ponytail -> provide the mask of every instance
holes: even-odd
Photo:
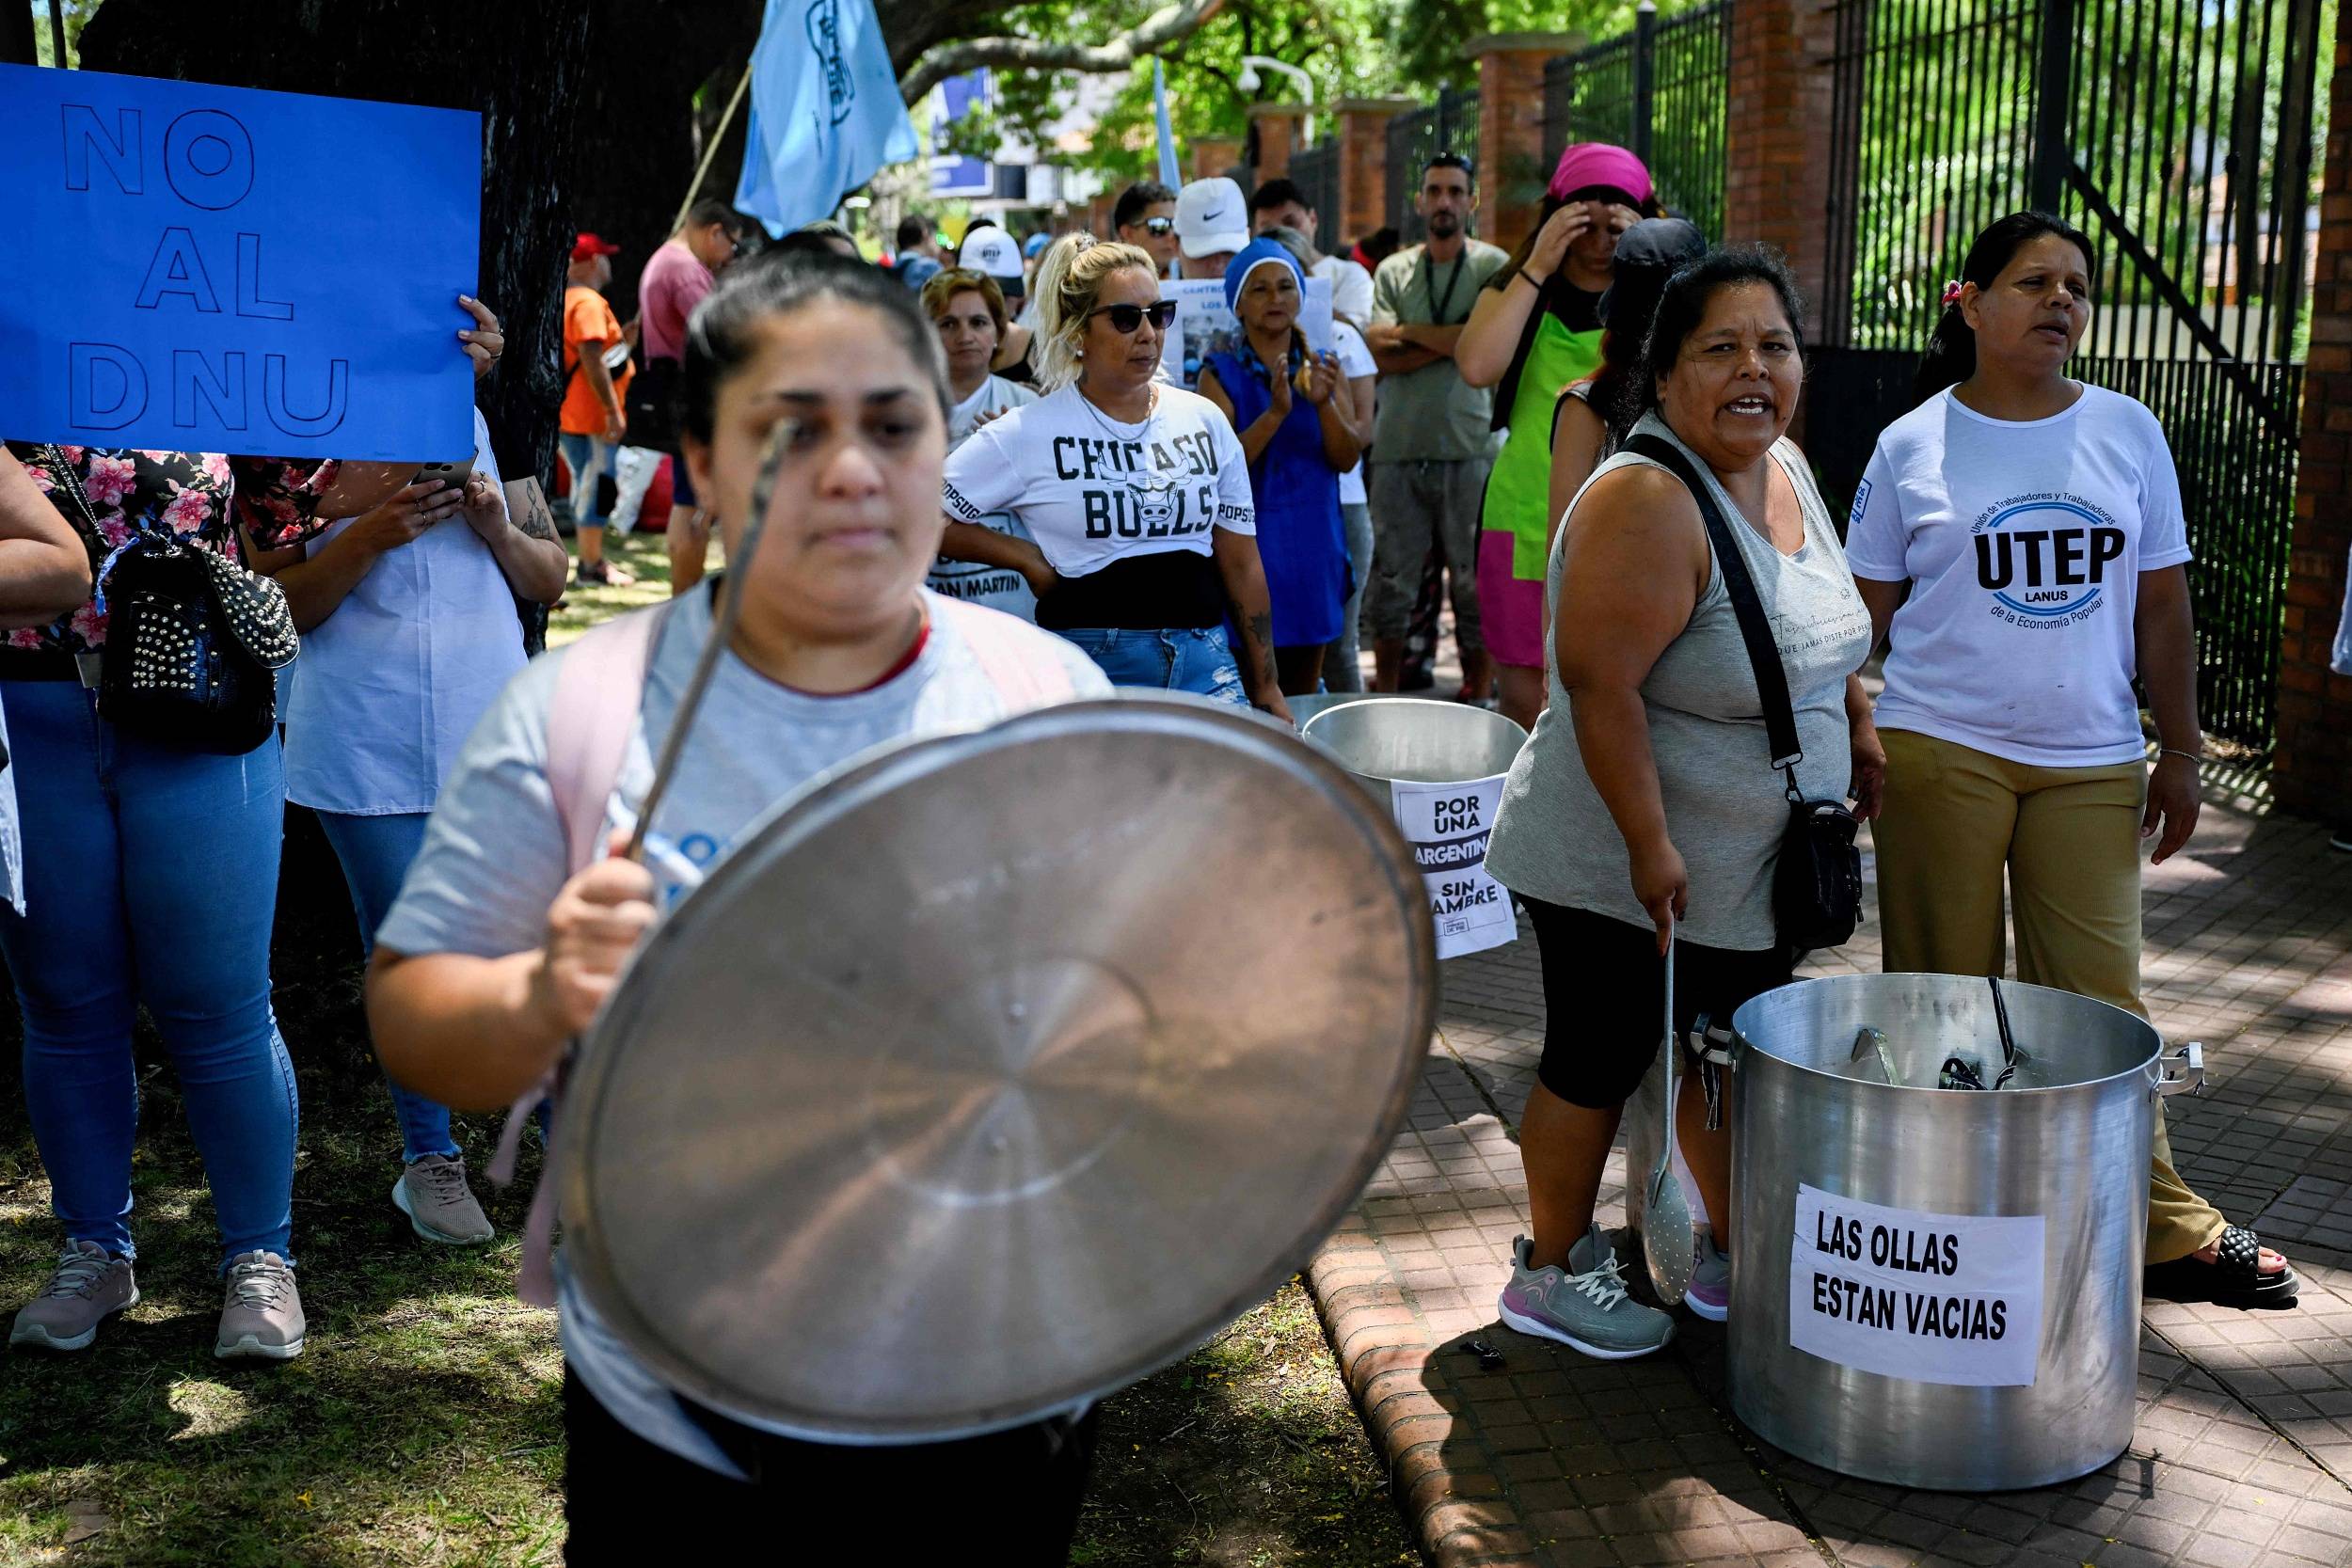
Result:
[[[1968,283],[1988,290],[2024,245],[2046,234],[2074,245],[2084,256],[2090,277],[2096,282],[2099,256],[2088,235],[2057,216],[2042,212],[2027,211],[2010,214],[1981,231],[1968,249],[1959,277],[1947,287],[1945,301],[1915,376],[1913,406],[1917,406],[1949,388],[1971,378],[1977,367],[1977,344],[1958,298],[1959,285]]]

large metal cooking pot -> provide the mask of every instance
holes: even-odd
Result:
[[[814,1438],[866,1442],[947,1438],[1012,1425],[1108,1392],[1178,1356],[1296,1270],[1354,1198],[1401,1125],[1433,1025],[1435,965],[1420,879],[1395,829],[1334,764],[1273,723],[1195,699],[1135,698],[1050,707],[986,730],[910,743],[849,766],[769,816],[668,916],[634,960],[577,1063],[557,1126],[569,1274],[596,1313],[664,1382],[723,1413]]]
[[[2064,991],[2013,983],[2001,988],[2023,1063],[2010,1088],[1980,1091],[1931,1087],[1943,1062],[1957,1054],[1994,1083],[2005,1058],[1992,989],[1984,979],[1896,973],[1805,980],[1756,997],[1735,1013],[1734,1206],[1737,1221],[1727,1354],[1731,1398],[1740,1418],[1767,1441],[1837,1472],[1914,1488],[1990,1492],[2052,1484],[2103,1466],[2128,1447],[2133,1429],[2153,1101],[2202,1083],[2201,1050],[2192,1045],[2168,1058],[2157,1032],[2131,1012]],[[1849,1060],[1863,1028],[1883,1030],[1903,1086],[1891,1085],[1870,1059]]]
[[[1445,784],[1498,779],[1506,773],[1527,737],[1525,730],[1502,715],[1469,704],[1388,696],[1355,700],[1324,708],[1303,723],[1301,735],[1337,755],[1367,789],[1385,803],[1391,797],[1390,783]]]
[[[1468,704],[1387,697],[1327,707],[1306,721],[1300,733],[1307,741],[1330,752],[1393,817],[1422,868],[1440,958],[1460,957],[1514,941],[1516,926],[1508,893],[1485,871],[1483,862],[1507,772],[1527,736],[1514,721]]]

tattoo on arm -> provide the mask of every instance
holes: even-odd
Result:
[[[559,536],[543,494],[533,485],[519,516],[512,516],[513,525],[525,536],[535,540],[555,541]]]

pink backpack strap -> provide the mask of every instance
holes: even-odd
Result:
[[[1022,711],[1073,699],[1076,692],[1067,669],[1058,659],[1050,659],[1024,646],[1025,622],[982,606],[943,596],[932,600],[946,619],[953,622],[990,682],[1011,711]]]
[[[667,605],[621,616],[589,630],[560,661],[548,725],[546,770],[564,834],[570,870],[575,876],[600,857],[606,808],[618,783],[638,718],[656,640]],[[552,1259],[558,1185],[551,1144],[527,1214],[516,1294],[535,1306],[549,1307],[557,1302]],[[501,1187],[512,1183],[524,1131],[539,1106],[559,1099],[564,1067],[562,1061],[511,1106],[487,1175]]]
[[[564,829],[571,868],[575,875],[601,856],[604,813],[619,778],[637,722],[655,641],[667,610],[667,605],[621,616],[589,630],[562,658],[557,674],[547,734],[547,772]]]

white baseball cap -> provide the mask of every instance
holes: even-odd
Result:
[[[1193,182],[1183,186],[1176,202],[1175,228],[1184,256],[1193,260],[1215,254],[1239,252],[1251,241],[1247,202],[1236,181],[1222,177]]]
[[[1017,282],[1024,277],[1024,262],[1019,245],[1010,233],[1000,228],[988,227],[968,234],[959,251],[959,264],[999,280],[1010,279]]]

